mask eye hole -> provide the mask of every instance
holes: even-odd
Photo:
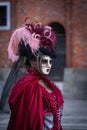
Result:
[[[46,59],[42,59],[41,63],[43,64],[47,64],[48,62],[48,60]],[[49,60],[49,62],[52,66],[52,60]]]
[[[43,64],[47,64],[48,62],[48,60],[44,59],[42,59],[41,63]]]
[[[51,60],[50,60],[50,61],[51,66],[53,61]]]

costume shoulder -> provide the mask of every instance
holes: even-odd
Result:
[[[17,97],[23,93],[25,89],[32,89],[30,88],[34,89],[35,85],[33,84],[36,84],[38,81],[38,77],[34,76],[32,76],[27,73],[28,74],[26,74],[17,81],[13,87],[10,94],[9,100],[9,104],[13,103],[17,98]]]
[[[43,124],[43,110],[42,99],[42,95],[41,90],[38,83],[38,77],[34,76],[26,75],[22,77],[14,86],[10,96],[9,102],[11,110],[12,111],[11,114],[10,122],[7,130],[35,130],[39,129],[37,130],[42,130]]]

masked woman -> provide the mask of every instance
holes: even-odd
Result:
[[[42,24],[37,22],[38,23],[27,23],[22,27],[15,30],[11,37],[9,44],[8,49],[9,58],[14,62],[20,62],[20,59],[24,57],[25,64],[27,71],[27,73],[18,80],[13,87],[10,94],[9,101],[11,112],[10,118],[7,130],[62,130],[61,121],[61,111],[63,104],[63,97],[60,91],[54,84],[47,76],[49,73],[51,69],[52,63],[52,59],[56,58],[54,51],[54,47],[56,38],[55,37],[55,33],[51,27],[43,25]]]

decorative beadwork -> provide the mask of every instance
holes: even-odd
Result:
[[[56,94],[54,92],[50,92],[50,93],[46,91],[47,90],[43,87],[42,86],[42,91],[43,95],[42,93],[43,97],[42,96],[43,100],[43,103],[44,113],[50,112],[53,113],[53,124],[54,124],[52,128],[49,130],[60,130],[61,124],[61,107],[59,110],[58,107],[57,97]]]

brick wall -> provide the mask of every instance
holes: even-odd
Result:
[[[87,67],[87,1],[85,0],[80,0],[79,4],[78,5],[78,1],[79,0],[73,2],[73,16],[72,20],[73,26],[72,24],[73,28],[73,35],[72,33],[73,37],[73,52],[72,56],[73,66],[83,67]]]
[[[86,31],[87,32],[87,9],[87,1],[85,0],[49,0],[26,0],[7,0],[11,2],[11,30],[5,31],[0,31],[0,67],[8,67],[11,63],[7,58],[7,48],[8,44],[11,34],[15,28],[21,26],[24,22],[24,18],[28,16],[30,16],[33,22],[34,21],[40,21],[44,24],[47,24],[52,22],[56,22],[61,23],[64,27],[66,31],[66,48],[67,46],[66,53],[66,57],[67,67],[87,67],[87,45],[86,41],[87,37]],[[5,0],[0,0],[0,2],[1,2]]]
[[[11,5],[11,29],[9,30],[0,30],[0,67],[7,67],[11,65],[12,63],[12,62],[8,60],[8,56],[7,51],[8,43],[10,39],[10,37],[17,24],[16,21],[17,21],[16,18],[16,5],[15,7],[16,3],[16,0],[6,0],[8,1],[4,0],[0,0],[0,2],[5,2],[10,1]]]

